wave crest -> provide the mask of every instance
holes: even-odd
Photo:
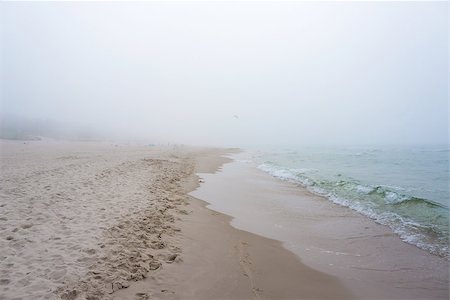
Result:
[[[278,166],[271,162],[265,162],[257,167],[277,178],[297,184],[307,188],[312,192],[328,198],[332,202],[345,206],[373,219],[378,223],[389,226],[404,241],[415,245],[432,253],[450,259],[448,243],[448,208],[430,200],[405,194],[386,186],[373,186],[367,185],[350,178],[346,178],[340,174],[333,179],[323,179],[313,178],[317,170],[309,169],[291,169]]]

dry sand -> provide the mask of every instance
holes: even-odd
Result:
[[[198,179],[193,171],[210,172],[216,170],[224,160],[219,157],[223,150],[174,147],[163,148],[95,142],[61,142],[45,140],[26,142],[1,140],[0,208],[0,299],[111,299],[188,298],[196,299],[227,298],[349,298],[350,294],[345,290],[336,278],[314,270],[300,263],[299,259],[275,241],[234,229],[229,224],[229,218],[204,208],[204,204],[185,194],[197,186]]]
[[[189,161],[177,156],[177,150],[155,149],[95,143],[56,142],[50,141],[31,142],[1,141],[1,171],[0,183],[1,202],[0,233],[1,299],[21,298],[32,299],[60,297],[67,300],[79,297],[103,298],[114,290],[128,285],[128,281],[142,279],[148,270],[158,268],[164,257],[180,253],[179,249],[167,244],[165,236],[173,235],[179,229],[173,226],[173,221],[183,201],[182,197],[177,196],[178,183],[182,178],[191,174],[192,166]]]

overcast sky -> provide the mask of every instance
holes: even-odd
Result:
[[[0,19],[1,33],[1,113],[28,118],[47,119],[93,128],[119,136],[144,137],[150,141],[239,146],[263,144],[442,144],[448,141],[448,7],[446,2],[319,2],[275,2],[187,3],[133,2],[98,3],[50,2],[36,3],[2,2]]]

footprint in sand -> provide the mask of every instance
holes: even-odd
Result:
[[[11,282],[10,281],[9,279],[0,279],[0,285],[7,285]]]
[[[166,262],[167,263],[173,263],[176,259],[178,256],[177,254],[172,254],[168,256]]]
[[[32,224],[22,224],[21,227],[23,229],[27,229],[32,227],[34,225]]]
[[[150,295],[147,293],[143,292],[140,292],[136,293],[136,300],[146,300],[150,299]]]

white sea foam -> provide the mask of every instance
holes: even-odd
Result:
[[[355,183],[351,181],[341,180],[334,182],[328,182],[328,187],[319,185],[312,179],[304,175],[309,172],[318,170],[310,169],[295,169],[283,168],[272,163],[268,162],[258,166],[258,168],[279,179],[299,184],[314,193],[325,197],[334,203],[347,207],[360,213],[376,221],[377,223],[388,226],[404,241],[415,245],[432,253],[447,257],[449,251],[447,243],[440,238],[430,238],[425,234],[431,229],[429,224],[425,225],[415,221],[408,217],[400,215],[393,211],[383,211],[380,205],[395,205],[411,199],[415,199],[422,201],[421,199],[408,197],[390,190],[385,186],[374,187]],[[351,198],[339,196],[335,193],[342,190],[347,191],[354,191],[356,195],[360,194],[362,198],[355,197]],[[378,197],[373,199],[382,199],[382,203],[377,203],[370,200],[373,196]],[[435,231],[440,231],[436,226]],[[333,189],[337,189],[334,193]]]
[[[363,194],[368,194],[374,190],[374,188],[372,187],[361,185],[357,185],[356,187],[356,191]]]

